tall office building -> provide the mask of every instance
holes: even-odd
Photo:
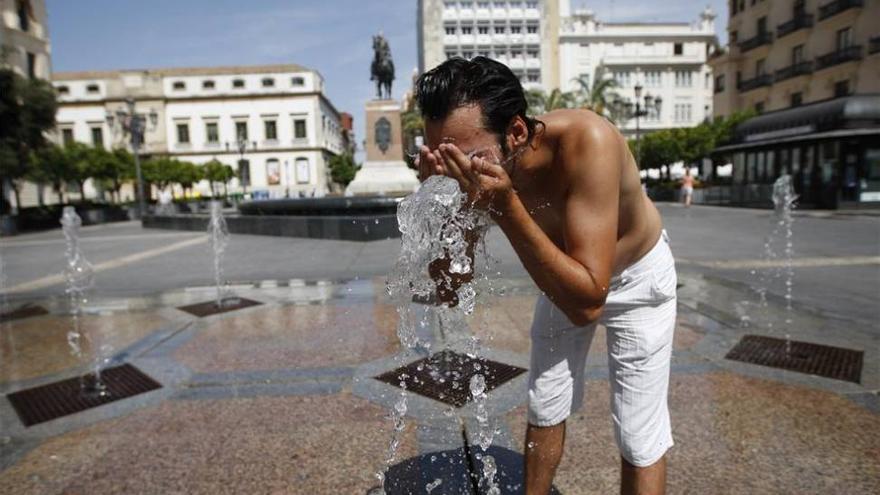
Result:
[[[499,0],[491,1],[419,0],[417,13],[419,53],[419,72],[424,72],[455,56],[469,58],[480,55],[495,59],[508,65],[520,79],[526,88],[543,88],[546,92],[559,87],[558,54],[558,36],[560,17],[560,3],[568,4],[568,0]]]

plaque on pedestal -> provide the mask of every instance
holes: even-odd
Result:
[[[366,104],[366,161],[346,189],[347,194],[360,195],[373,195],[400,196],[410,194],[417,188],[419,183],[415,171],[409,168],[404,161],[400,112],[400,106],[395,100],[373,100]]]

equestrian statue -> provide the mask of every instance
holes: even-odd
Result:
[[[391,93],[392,83],[395,77],[394,72],[394,66],[389,45],[384,37],[381,33],[373,37],[373,43],[374,57],[371,66],[371,80],[376,81],[377,95],[377,99],[391,99]]]

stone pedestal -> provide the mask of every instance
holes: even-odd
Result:
[[[404,160],[400,111],[400,106],[395,100],[373,100],[366,104],[366,161],[346,190],[347,194],[360,195],[377,195],[400,196],[409,194],[417,188],[419,183],[415,171],[408,168]]]

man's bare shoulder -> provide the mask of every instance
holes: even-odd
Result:
[[[620,144],[621,135],[614,126],[603,117],[589,110],[581,109],[560,109],[545,114],[537,118],[546,125],[547,137],[556,143],[556,158],[565,170],[572,173],[579,174],[584,171],[584,167],[589,165],[590,170],[597,170],[593,163],[613,165],[606,159],[616,151]]]

